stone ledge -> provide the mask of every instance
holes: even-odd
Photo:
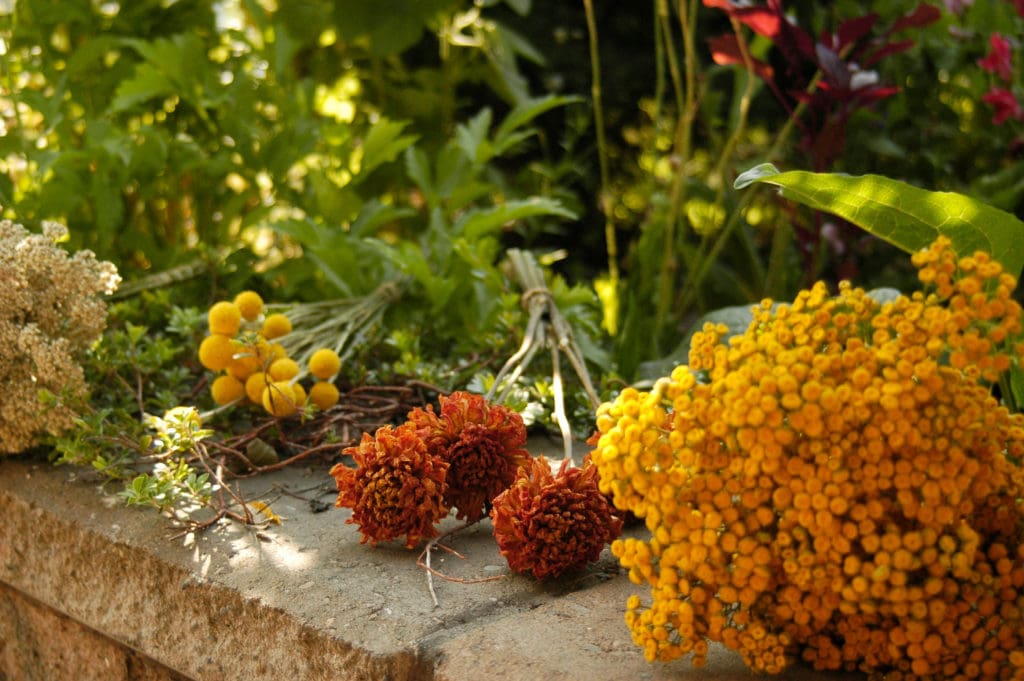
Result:
[[[355,526],[343,524],[348,511],[314,512],[307,502],[285,494],[272,503],[285,522],[259,531],[232,524],[217,526],[188,542],[170,538],[166,522],[151,510],[126,508],[68,469],[54,469],[45,463],[11,459],[0,461],[0,583],[6,586],[0,605],[24,626],[33,626],[24,603],[50,610],[54,623],[66,618],[95,633],[97,650],[121,651],[117,660],[135,660],[136,669],[152,666],[152,680],[353,679],[383,681],[475,681],[480,678],[609,681],[624,679],[753,679],[733,653],[714,647],[706,668],[694,670],[687,661],[650,666],[631,642],[622,617],[626,596],[635,591],[608,552],[582,574],[543,584],[509,573],[485,522],[455,536],[450,543],[465,559],[437,552],[433,565],[452,577],[467,579],[502,575],[501,579],[471,585],[434,579],[440,606],[435,609],[414,552],[395,546],[361,546]],[[248,498],[281,490],[302,491],[330,481],[324,466],[311,465],[244,481]],[[104,664],[85,648],[67,667],[74,675],[49,678],[137,678],[85,668]],[[0,680],[31,679],[7,658],[29,653],[0,645]],[[821,674],[795,667],[777,678],[789,681],[864,678],[856,674]]]

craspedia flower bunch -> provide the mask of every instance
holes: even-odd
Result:
[[[612,549],[634,582],[650,585],[649,600],[634,595],[627,604],[626,623],[648,660],[668,660],[692,653],[694,664],[704,663],[709,640],[737,650],[756,671],[779,672],[798,656],[819,669],[854,669],[901,679],[1024,679],[1024,473],[1015,463],[1024,455],[1024,415],[1011,413],[992,396],[988,384],[1024,354],[1020,306],[1010,297],[1017,282],[984,252],[959,259],[942,237],[914,258],[924,290],[883,303],[844,283],[835,297],[821,284],[801,293],[791,305],[761,304],[746,332],[723,341],[724,327],[707,326],[693,338],[689,360],[646,392],[628,389],[599,409],[595,460],[603,489],[621,507],[644,519],[651,537],[616,541]]]
[[[440,413],[435,413],[432,406],[412,410],[408,415],[408,421],[413,424],[433,455],[450,464],[445,497],[446,503],[457,510],[457,516],[472,522],[486,516],[491,500],[512,483],[519,468],[527,464],[531,457],[524,447],[527,439],[526,429],[520,414],[503,406],[490,404],[482,396],[464,392],[439,397]]]
[[[36,444],[44,437],[62,433],[72,426],[78,412],[78,401],[85,397],[88,388],[80,361],[83,354],[102,333],[107,323],[106,296],[115,290],[120,280],[113,263],[97,261],[93,252],[85,250],[70,254],[56,245],[67,238],[67,228],[60,224],[43,222],[43,234],[31,233],[21,225],[8,220],[0,220],[0,344],[4,349],[0,361],[0,454],[18,453]]]
[[[264,314],[264,302],[256,291],[242,291],[231,301],[216,301],[208,311],[208,334],[198,347],[198,357],[203,366],[220,374],[211,382],[211,395],[219,406],[245,401],[261,407],[273,416],[286,417],[302,411],[309,402],[321,410],[327,410],[338,402],[340,394],[332,379],[340,369],[340,359],[334,349],[324,348],[315,349],[308,361],[308,372],[316,379],[307,392],[301,381],[304,374],[299,362],[289,356],[285,347],[279,340],[294,331],[290,320],[284,313]]]
[[[605,545],[616,539],[621,533],[622,521],[598,486],[598,471],[587,458],[581,467],[572,466],[564,459],[556,474],[542,455],[519,469],[512,485],[495,498],[490,513],[499,549],[514,572],[531,574],[538,579],[557,577],[568,571],[579,569],[598,558]]]

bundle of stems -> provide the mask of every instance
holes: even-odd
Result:
[[[574,339],[571,326],[560,312],[546,283],[543,271],[531,253],[517,249],[509,249],[508,256],[516,279],[523,291],[521,300],[529,315],[523,341],[519,348],[503,365],[486,397],[501,403],[529,365],[540,348],[547,346],[551,354],[552,370],[552,388],[555,404],[554,416],[562,435],[565,458],[570,460],[573,446],[571,428],[566,414],[561,366],[561,354],[565,355],[587,393],[592,406],[596,410],[600,403],[591,381],[582,352]]]
[[[400,298],[404,289],[404,281],[396,280],[383,283],[366,296],[311,302],[270,304],[265,307],[268,313],[280,312],[286,315],[292,323],[293,331],[277,339],[300,366],[308,366],[309,359],[318,348],[329,348],[335,351],[343,363],[368,343],[388,307]]]

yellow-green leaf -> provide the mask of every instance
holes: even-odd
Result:
[[[969,255],[978,250],[985,251],[1001,263],[1006,271],[1018,276],[1024,266],[1024,223],[1011,214],[962,194],[924,190],[906,183],[877,175],[854,176],[802,171],[779,172],[772,164],[761,164],[740,175],[734,185],[738,190],[755,183],[768,183],[779,187],[783,197],[822,211],[831,213],[908,252],[915,252],[927,246],[940,235],[948,236],[959,255]]]

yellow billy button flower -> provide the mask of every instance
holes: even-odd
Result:
[[[338,389],[333,383],[326,381],[318,381],[311,386],[309,393],[309,400],[321,410],[325,410],[329,409],[338,403],[340,396]]]
[[[242,318],[249,322],[253,322],[259,317],[262,312],[263,306],[263,301],[259,294],[254,291],[246,290],[237,294],[233,301],[240,311]]]
[[[295,414],[298,410],[302,403],[297,396],[293,386],[286,381],[271,382],[264,389],[261,396],[261,403],[267,412],[278,417],[285,417]],[[304,391],[301,396],[303,402],[305,397]]]
[[[269,340],[275,339],[289,334],[292,330],[292,324],[290,319],[285,315],[281,313],[274,313],[266,317],[262,326],[262,332],[265,338]]]
[[[313,353],[309,360],[309,370],[312,375],[321,380],[327,380],[337,373],[340,369],[340,359],[338,355],[334,350],[327,348],[320,348]]]
[[[254,404],[261,405],[263,392],[270,382],[272,382],[268,375],[260,370],[250,375],[245,382],[245,391],[250,401]]]
[[[299,375],[300,367],[293,359],[285,357],[273,361],[268,369],[268,373],[273,381],[289,381]]]
[[[230,336],[214,333],[204,338],[199,347],[198,356],[201,363],[204,367],[212,371],[220,371],[226,368],[232,361],[237,348],[235,342]]]
[[[216,378],[211,385],[211,393],[214,400],[218,405],[225,405],[237,401],[245,396],[245,387],[239,380],[230,375],[225,374]]]
[[[236,352],[234,358],[226,368],[227,372],[244,383],[253,373],[260,370],[262,364],[257,351],[253,346],[249,346],[236,342]]]
[[[235,303],[226,301],[220,301],[211,306],[208,312],[208,326],[211,333],[233,336],[237,334],[240,327],[242,315],[238,307]]]

